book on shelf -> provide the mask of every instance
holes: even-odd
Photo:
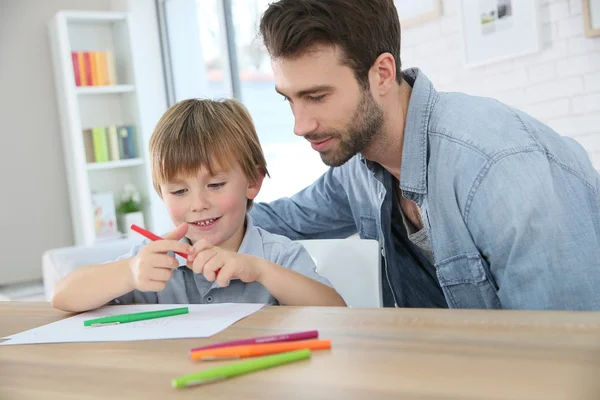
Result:
[[[111,161],[115,161],[136,158],[137,156],[135,141],[135,128],[132,126],[121,126],[112,125],[104,127],[94,127],[83,130],[83,140],[87,163],[97,163]]]
[[[116,85],[115,63],[112,52],[108,51],[71,51],[74,76],[76,86],[99,86]]]
[[[123,126],[119,128],[120,148],[122,151],[122,158],[125,159],[134,158],[137,156],[135,143],[135,130],[133,126]]]
[[[106,127],[107,139],[110,160],[114,161],[116,160],[120,160],[119,143],[119,139],[117,133],[117,128],[114,124],[110,126]]]
[[[108,146],[106,133],[106,129],[103,127],[93,127],[92,130],[93,145],[95,157],[96,162],[104,162],[109,161]]]
[[[87,129],[83,131],[83,139],[86,158],[86,162],[89,163],[94,163],[95,161],[95,156],[93,142],[93,136],[92,129]]]

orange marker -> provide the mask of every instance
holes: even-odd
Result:
[[[196,351],[191,353],[192,360],[219,360],[231,358],[237,358],[259,356],[279,353],[303,349],[318,350],[331,348],[331,340],[306,340],[302,341],[284,342],[237,346],[216,348]]]

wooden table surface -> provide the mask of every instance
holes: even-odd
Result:
[[[361,309],[302,307],[266,307],[211,338],[149,341],[0,346],[0,399],[188,399],[402,399],[600,399],[600,313],[460,310],[386,309]],[[190,361],[186,352],[192,347],[228,340],[318,328],[321,338],[332,339],[332,351],[314,351],[312,359],[211,384],[180,390],[173,389],[170,384],[171,378],[222,364]],[[52,309],[48,303],[0,302],[0,338],[58,320],[69,315]]]

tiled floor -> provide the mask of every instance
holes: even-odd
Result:
[[[30,282],[12,285],[0,286],[0,301],[45,301],[43,283],[39,280],[34,282]]]

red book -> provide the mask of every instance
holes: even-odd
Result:
[[[92,62],[90,52],[84,52],[84,67],[83,69],[85,73],[85,82],[86,80],[88,86],[92,86],[93,84],[92,75],[92,71],[91,66]]]
[[[79,60],[77,52],[73,51],[72,54],[73,71],[74,73],[76,86],[81,86],[81,79],[79,65]]]

